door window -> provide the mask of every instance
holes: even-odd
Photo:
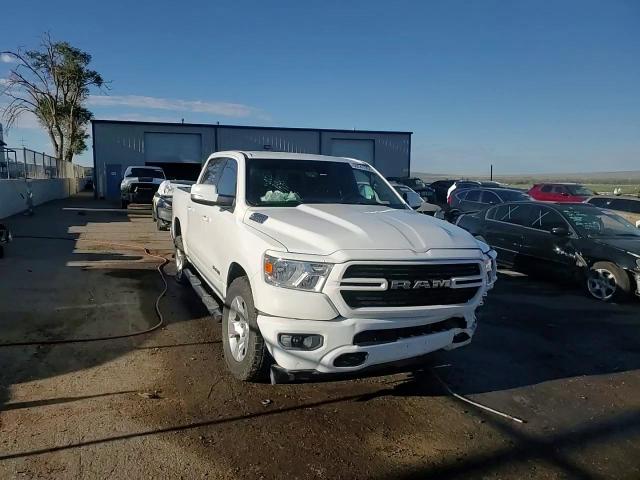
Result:
[[[531,213],[529,219],[529,227],[550,232],[553,228],[560,227],[568,228],[567,224],[560,214],[550,208],[543,206],[539,206],[531,206]]]
[[[589,199],[588,203],[600,207],[607,207],[607,205],[613,200],[606,198],[601,198],[595,197],[590,199]]]
[[[632,213],[640,213],[640,201],[631,200],[627,199],[614,199],[608,206],[608,208],[621,211]]]
[[[562,194],[567,193],[566,189],[564,186],[560,185],[554,185],[552,191],[556,194]]]
[[[224,196],[229,196],[236,197],[237,170],[237,165],[235,161],[231,159],[228,159],[217,184],[217,194]]]
[[[540,190],[542,192],[548,193],[552,191],[552,186],[550,185],[543,185]]]
[[[215,158],[208,161],[199,183],[203,184],[216,185],[224,168],[225,162],[226,164],[226,159],[222,158]]]
[[[465,196],[465,201],[480,202],[481,192],[480,190],[470,190],[469,192],[468,190],[466,197]]]
[[[495,204],[500,203],[500,199],[499,198],[494,192],[488,191],[483,191],[482,193],[481,202],[485,204]]]
[[[531,205],[527,204],[523,205],[507,204],[499,207],[495,210],[494,220],[500,221],[522,226],[527,226],[528,221],[531,210]]]

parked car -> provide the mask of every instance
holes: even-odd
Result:
[[[4,249],[5,245],[6,245],[12,241],[12,236],[10,230],[5,225],[1,224],[0,225],[0,258],[4,258]]]
[[[581,202],[594,195],[594,192],[579,184],[571,183],[541,183],[533,186],[527,193],[535,200],[549,202],[565,202],[570,203]]]
[[[251,152],[230,151],[211,154],[190,193],[180,189],[174,190],[172,235],[175,243],[176,280],[191,284],[207,305],[212,305],[210,290],[223,301],[222,338],[225,363],[237,380],[258,380],[268,373],[275,384],[329,373],[355,373],[370,367],[418,358],[432,351],[457,348],[470,342],[475,330],[475,311],[495,280],[495,252],[463,230],[412,211],[386,180],[368,163],[348,158],[280,152]]]
[[[447,204],[447,196],[449,188],[456,182],[456,180],[448,179],[446,180],[438,180],[431,183],[429,187],[433,189],[435,193],[435,203],[442,206]]]
[[[416,192],[407,186],[405,185],[394,182],[389,182],[394,188],[411,207],[413,209],[420,213],[432,216],[441,209],[438,205],[433,204],[426,201]]]
[[[121,208],[127,208],[130,203],[152,203],[152,199],[160,184],[166,178],[162,168],[149,166],[141,167],[129,167],[125,171],[124,177],[120,185],[121,195]]]
[[[415,192],[422,198],[427,202],[434,203],[436,198],[435,194],[435,190],[426,184],[422,179],[415,177],[387,177],[388,181],[393,182],[407,186]]]
[[[476,187],[481,187],[481,183],[477,181],[460,180],[453,183],[449,188],[447,194],[447,203],[450,207],[452,195],[454,191]]]
[[[176,188],[183,188],[188,191],[195,182],[186,180],[165,180],[160,185],[152,200],[152,218],[154,222],[156,222],[158,230],[168,230],[171,224],[172,216],[172,205],[173,193]]]
[[[459,218],[458,225],[484,241],[498,251],[498,263],[519,270],[539,270],[542,266],[544,272],[569,276],[580,281],[594,298],[607,301],[634,293],[640,296],[640,231],[623,218],[609,211],[584,203],[566,203],[510,202],[488,208],[474,214],[464,215]]]
[[[460,213],[465,213],[479,211],[491,205],[508,202],[527,201],[531,200],[530,196],[518,190],[502,188],[470,188],[461,190],[456,189],[451,197],[451,211],[457,210]]]
[[[618,214],[626,219],[640,229],[640,197],[626,196],[614,196],[598,195],[587,199],[586,202],[599,207],[614,211]]]

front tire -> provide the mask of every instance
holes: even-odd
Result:
[[[249,282],[246,277],[239,277],[234,280],[228,288],[223,312],[222,327],[222,336],[225,362],[230,372],[237,380],[254,382],[266,379],[271,360],[264,340],[259,330],[257,322],[257,315]]]
[[[610,301],[619,299],[628,295],[631,290],[631,286],[629,277],[623,269],[610,262],[596,262],[589,270],[587,277],[587,291],[595,298],[602,301]]]

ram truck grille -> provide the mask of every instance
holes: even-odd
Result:
[[[427,306],[464,304],[473,299],[482,284],[481,266],[477,263],[457,263],[455,264],[436,264],[376,265],[362,264],[349,266],[343,275],[341,283],[341,297],[350,308],[418,307]]]

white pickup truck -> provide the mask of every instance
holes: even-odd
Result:
[[[194,285],[212,311],[210,291],[223,302],[222,335],[226,365],[237,379],[254,381],[270,375],[273,383],[312,378],[317,374],[350,373],[416,358],[440,349],[451,349],[469,344],[476,328],[475,311],[496,279],[496,254],[488,246],[458,227],[413,211],[390,185],[371,165],[355,159],[293,153],[228,151],[211,154],[191,191],[175,190],[171,230],[175,245],[176,280]]]

